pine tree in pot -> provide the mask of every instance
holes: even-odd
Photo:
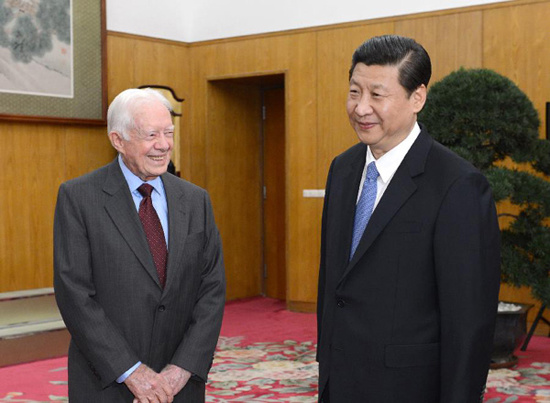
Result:
[[[550,173],[550,141],[538,139],[538,130],[540,123],[536,109],[526,95],[509,79],[489,69],[462,69],[450,74],[430,87],[426,105],[419,117],[419,121],[425,124],[433,137],[472,163],[486,175],[491,185],[497,203],[507,200],[511,206],[510,211],[500,214],[502,237],[502,280],[510,285],[531,287],[532,295],[543,304],[550,307],[550,229],[547,225],[550,214],[550,183],[545,179]],[[525,318],[528,307],[522,307],[518,324],[506,334],[498,334],[505,328],[511,328],[511,317],[499,315],[493,360],[508,362],[513,359],[512,353],[525,335]],[[503,352],[502,341],[512,341],[511,351]],[[514,163],[518,163],[522,170],[508,167]],[[523,327],[518,333],[517,326]],[[513,161],[505,164],[505,160]]]

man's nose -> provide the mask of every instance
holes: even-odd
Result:
[[[355,111],[357,115],[362,116],[368,115],[373,113],[373,111],[371,103],[371,97],[368,95],[363,95],[358,101],[356,105]]]
[[[171,144],[172,144],[170,140],[164,133],[160,133],[155,144],[155,148],[161,150],[168,150],[171,148]]]

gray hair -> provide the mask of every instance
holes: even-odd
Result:
[[[159,101],[166,107],[169,112],[172,112],[172,107],[169,101],[160,93],[150,88],[141,89],[133,88],[124,91],[117,95],[111,103],[108,109],[107,118],[107,127],[108,133],[115,131],[121,133],[125,140],[130,140],[129,131],[136,129],[133,115],[136,106],[146,102]]]

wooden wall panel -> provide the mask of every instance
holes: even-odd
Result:
[[[97,168],[105,164],[115,158],[116,154],[115,150],[113,149],[107,136],[107,132],[105,127],[75,127],[66,128],[63,139],[65,150],[65,171],[64,180],[80,176]]]
[[[287,132],[286,143],[287,157],[286,164],[287,190],[287,232],[286,236],[287,248],[287,302],[291,305],[295,303],[310,303],[316,301],[318,272],[321,222],[321,206],[317,199],[303,198],[303,189],[317,188],[318,171],[317,102],[318,98],[317,87],[319,81],[317,75],[318,55],[315,45],[316,35],[310,33],[289,38],[289,55],[287,87]]]
[[[217,138],[232,124],[231,119],[219,124],[215,99],[209,91],[209,82],[214,79],[277,74],[284,74],[286,101],[286,211],[287,297],[290,306],[313,307],[316,299],[322,199],[303,198],[303,189],[324,188],[328,166],[333,157],[357,141],[346,117],[347,72],[353,50],[368,36],[395,33],[414,37],[430,51],[434,68],[432,83],[461,66],[492,68],[514,80],[534,102],[542,117],[550,86],[546,72],[550,57],[547,48],[549,31],[550,1],[534,0],[505,3],[370,21],[193,44],[189,45],[115,33],[108,33],[108,101],[124,89],[146,84],[169,85],[184,99],[181,132],[182,176],[209,190],[214,196],[216,218],[223,232],[228,235],[234,225],[219,191],[225,189],[214,172],[219,163]],[[50,286],[52,271],[52,231],[53,209],[58,184],[107,163],[115,156],[102,128],[0,122],[0,139],[5,146],[0,149],[0,159],[5,167],[0,175],[0,186],[7,190],[0,197],[0,292]],[[229,283],[236,285],[231,295],[247,294],[256,280],[252,277],[244,282],[231,278]],[[525,292],[505,289],[506,297],[526,298]],[[229,243],[225,254],[239,253]]]
[[[189,50],[188,45],[159,40],[148,39],[113,33],[108,36],[108,84],[109,102],[124,89],[135,87],[148,84],[155,85],[164,85],[173,88],[179,97],[186,98],[189,85]]]
[[[395,34],[411,37],[424,46],[430,56],[432,63],[432,74],[431,83],[436,82],[453,71],[461,67],[478,68],[482,66],[482,47],[481,36],[483,23],[482,11],[475,11],[469,12],[459,11],[449,15],[440,15],[417,18],[403,19],[395,23]]]
[[[134,57],[135,53],[140,41],[136,39],[115,35],[107,35],[108,67],[107,81],[108,83],[108,102],[110,103],[116,95],[125,89],[138,85],[135,76],[134,65],[137,61]]]
[[[45,283],[51,283],[50,272],[52,257],[51,244],[53,236],[52,230],[54,199],[64,171],[62,158],[53,159],[52,156],[64,148],[60,137],[55,135],[56,126],[49,126],[44,129],[34,124],[20,125],[13,123],[1,123],[0,134],[3,145],[0,149],[0,161],[2,161],[2,173],[0,177],[0,188],[4,190],[0,195],[1,228],[0,233],[0,252],[2,268],[0,275],[1,288],[7,291],[35,287]]]
[[[113,154],[105,151],[106,138],[103,134],[97,135],[98,129],[56,125],[0,123],[0,137],[4,146],[0,148],[0,159],[4,167],[0,176],[0,188],[7,190],[0,195],[0,286],[0,292],[14,291],[24,289],[48,287],[52,285],[53,239],[53,218],[58,186],[62,182],[96,167],[111,159]]]
[[[92,127],[69,125],[35,124],[0,122],[0,161],[3,167],[0,177],[0,187],[6,190],[0,194],[0,285],[0,292],[47,287],[52,286],[53,270],[53,217],[58,187],[60,183],[95,169],[111,161],[115,154],[107,138],[105,127]],[[145,80],[174,87],[185,97],[183,83],[188,81],[188,69],[187,46],[115,35],[108,35],[108,95],[109,101],[123,89],[145,84]]]
[[[264,268],[263,293],[269,297],[285,300],[287,288],[286,275],[286,211],[285,144],[285,89],[281,88],[261,89],[263,120],[262,129],[263,145],[262,149],[263,169],[263,207],[262,211],[263,221],[263,258]]]
[[[484,67],[492,69],[506,76],[516,83],[529,97],[538,111],[541,122],[541,136],[543,136],[545,125],[545,103],[550,101],[550,77],[548,73],[550,64],[550,54],[549,50],[550,32],[549,22],[550,16],[550,1],[532,4],[513,6],[502,8],[484,10],[483,51]]]
[[[222,238],[227,281],[227,298],[231,299],[261,295],[262,242],[261,187],[261,171],[260,156],[261,144],[259,113],[261,106],[260,92],[247,86],[228,83],[211,83],[208,87],[208,122],[212,135],[207,137],[207,158],[208,162],[206,176],[211,199],[214,205],[216,221]]]

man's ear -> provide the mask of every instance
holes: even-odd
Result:
[[[413,108],[415,112],[415,113],[419,113],[421,111],[425,104],[427,96],[427,90],[426,86],[423,84],[420,86],[415,90],[414,91],[411,96],[411,100],[413,103]]]
[[[110,132],[109,132],[108,136],[113,147],[114,148],[121,154],[123,154],[124,148],[124,143],[126,140],[124,139],[122,134],[117,131],[112,131]]]

